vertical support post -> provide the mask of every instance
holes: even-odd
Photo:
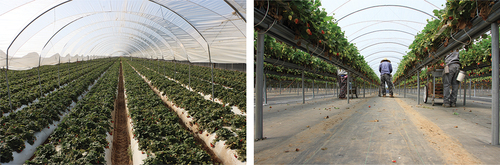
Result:
[[[6,69],[5,73],[6,75],[6,79],[8,94],[9,104],[11,112],[13,110],[12,107],[11,97],[9,84],[8,77],[8,69],[9,71],[8,66],[8,51],[7,49],[6,58]]]
[[[279,80],[279,92],[281,96],[281,80]]]
[[[313,79],[312,87],[313,91],[313,98],[315,98],[315,91],[314,84],[315,80]]]
[[[190,82],[191,76],[191,71],[190,73],[191,68],[191,64],[189,60],[188,63],[189,61],[189,70],[188,68],[189,72],[189,77],[188,81],[189,85],[188,83],[189,87],[191,87],[190,84],[191,80]]]
[[[476,97],[476,83],[474,86],[474,97]]]
[[[329,95],[327,93],[328,89],[328,85],[327,87],[328,83],[329,82],[325,82],[325,95]]]
[[[350,80],[350,76],[349,72],[348,72],[346,88],[347,88],[347,101],[348,105],[349,103],[350,95],[349,97],[350,93],[350,82],[349,84]]]
[[[302,69],[302,92],[303,100],[303,104],[305,104],[305,95],[304,80],[304,72]]]
[[[472,80],[470,80],[469,83],[469,99],[471,99],[472,95]]]
[[[467,86],[467,81],[465,78],[464,85],[464,100],[463,104],[465,107],[466,103],[466,97],[467,89],[466,84]]]
[[[60,57],[59,55],[58,69],[58,82],[59,88],[61,86],[60,83]]]
[[[404,92],[404,98],[406,98],[406,81],[407,80],[403,81],[404,85],[403,94]]]
[[[363,82],[363,98],[365,98],[365,94],[366,86],[365,87],[366,83],[367,82]]]
[[[264,75],[263,72],[263,67],[264,45],[264,34],[262,30],[258,32],[257,38],[257,42],[256,73],[256,86],[255,90],[256,94],[255,99],[256,99],[255,106],[256,104],[255,115],[255,130],[254,134],[256,139],[263,139],[263,92],[262,90],[264,81],[263,80]]]
[[[421,104],[420,103],[420,98],[421,100],[420,95],[420,72],[422,70],[417,71],[417,105]]]
[[[264,96],[264,103],[267,104],[267,81],[266,83],[267,77],[266,79],[265,73],[263,78],[264,84],[263,88]]]
[[[297,90],[297,95],[299,95],[299,83],[297,81],[297,85],[296,92]]]
[[[495,22],[491,24],[492,48],[492,103],[492,140],[491,144],[494,145],[499,145],[499,110],[499,73],[499,55],[500,57],[499,50],[499,32],[498,23]]]
[[[39,56],[39,60],[38,73],[39,82],[40,92],[41,95],[39,96],[42,97],[43,96],[41,82],[40,74],[40,70],[41,64],[40,66],[41,62],[41,56]]]

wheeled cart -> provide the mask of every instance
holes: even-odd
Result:
[[[443,87],[444,89],[443,83],[442,81],[438,82],[436,82],[436,77],[442,77],[443,75],[443,69],[436,69],[436,70],[432,72],[432,77],[431,81],[427,83],[424,87],[424,91],[423,100],[425,104],[426,102],[427,104],[429,95],[431,95],[432,100],[431,101],[432,106],[436,105],[435,104],[435,99],[438,98],[444,98]]]

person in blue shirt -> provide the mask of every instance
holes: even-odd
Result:
[[[379,71],[381,74],[381,80],[382,96],[385,97],[386,97],[386,91],[385,87],[387,83],[389,90],[390,97],[393,97],[393,90],[392,77],[391,72],[392,74],[392,66],[390,61],[386,58],[384,58],[379,66]]]

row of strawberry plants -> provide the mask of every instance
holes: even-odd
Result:
[[[337,59],[347,66],[349,66],[369,78],[371,82],[379,82],[379,79],[360,54],[357,48],[353,43],[349,43],[341,29],[335,22],[333,16],[327,16],[327,12],[320,8],[322,3],[318,0],[307,0],[303,1],[292,1],[288,2],[276,1],[254,1],[255,8],[263,11],[267,11],[267,15],[274,17],[279,23],[291,29],[295,34],[295,40],[298,40],[297,45],[301,47],[301,38],[315,46],[324,49],[324,56],[332,60],[333,58]],[[290,60],[293,63],[303,66],[312,66],[311,60],[309,53],[298,51],[291,47],[284,47],[271,40],[273,44],[264,51],[278,59]],[[261,29],[256,28],[257,31]]]
[[[212,144],[213,145],[220,140],[226,140],[225,145],[232,149],[236,149],[238,154],[238,159],[244,161],[246,160],[246,117],[242,115],[236,115],[231,111],[230,107],[213,102],[205,99],[200,95],[187,89],[180,84],[169,80],[157,73],[144,67],[134,61],[130,61],[130,64],[149,80],[150,80],[153,86],[158,88],[158,90],[163,92],[164,95],[177,106],[182,108],[188,111],[188,115],[193,118],[194,124],[199,126],[201,130],[205,130],[211,133],[216,133],[217,137]],[[224,127],[231,127],[231,131],[230,129]]]
[[[59,83],[64,84],[68,83],[74,80],[93,69],[94,69],[105,63],[104,61],[95,61],[90,68],[85,68],[78,70],[75,68],[71,70],[63,70],[61,73],[60,82],[59,82],[57,73],[51,73],[51,75],[45,75],[42,79],[42,90],[40,93],[40,89],[38,79],[27,82],[22,83],[17,85],[18,91],[14,93],[11,93],[11,97],[12,107],[16,109],[23,105],[26,105],[31,102],[40,97],[42,93],[47,93],[53,90],[58,87],[59,87]],[[4,113],[9,112],[10,108],[9,101],[7,96],[0,98],[0,110]]]
[[[39,102],[30,105],[22,110],[0,118],[0,140],[1,162],[8,162],[13,159],[12,154],[13,151],[20,152],[25,148],[24,142],[26,141],[33,146],[35,140],[34,133],[42,131],[45,128],[50,128],[50,126],[55,121],[60,120],[60,115],[67,111],[69,105],[73,102],[78,101],[78,97],[85,92],[88,88],[112,63],[109,63],[100,67],[72,82],[67,85],[66,87],[49,94],[45,97],[41,98]]]
[[[180,68],[171,63],[163,63],[168,68],[164,74],[164,75],[174,79],[186,85],[190,82],[190,87],[195,91],[203,93],[207,95],[212,93],[212,87],[210,82],[203,79],[197,78],[196,76],[207,73],[197,73],[192,70],[191,79],[189,79],[189,75],[187,65],[182,68]],[[246,112],[246,90],[239,90],[235,88],[231,89],[226,88],[221,85],[216,83],[214,86],[214,97],[221,100],[225,104],[233,105],[239,108],[241,111]],[[182,74],[176,74],[173,70],[178,70]],[[247,79],[243,79],[239,81],[244,81]],[[176,69],[173,67],[177,67]],[[162,71],[159,72],[162,73]]]
[[[11,89],[11,94],[16,92],[16,85],[23,85],[29,87],[33,85],[27,85],[27,82],[35,81],[38,85],[38,72],[40,72],[40,78],[42,78],[42,83],[44,77],[56,75],[57,78],[58,73],[61,73],[65,71],[72,70],[76,70],[81,69],[82,65],[87,65],[92,62],[88,61],[83,64],[74,62],[72,63],[63,63],[56,65],[48,65],[32,68],[28,70],[10,70],[7,72],[9,79],[9,86]],[[0,89],[2,89],[0,92],[0,97],[7,95],[7,85],[5,75],[5,68],[1,72],[0,80],[5,80],[0,82]],[[99,61],[104,61],[102,60],[96,60]]]
[[[37,147],[36,156],[30,161],[26,161],[26,164],[49,164],[53,163],[72,164],[105,164],[105,148],[108,148],[109,143],[106,139],[107,133],[112,134],[111,129],[111,113],[114,108],[115,97],[117,93],[117,89],[119,69],[119,62],[115,62],[103,76],[102,78],[98,80],[94,86],[83,99],[79,101],[69,114],[63,119],[59,125],[51,135],[49,140],[53,142]],[[60,145],[60,150],[56,150],[56,145]]]
[[[146,82],[133,69],[130,65],[124,62],[123,66],[125,81],[125,86],[127,94],[127,106],[130,112],[130,116],[133,122],[133,132],[134,138],[138,140],[139,145],[139,149],[147,151],[148,157],[144,162],[146,164],[202,164],[211,163],[209,154],[199,146],[191,133],[183,128],[179,123],[179,119],[176,114],[165,106],[160,98],[151,90]]]
[[[449,41],[453,40],[452,35],[462,30],[466,27],[471,28],[473,19],[480,17],[486,20],[490,13],[492,6],[497,2],[483,1],[447,1],[444,9],[438,10],[433,10],[434,14],[438,19],[427,20],[427,24],[421,32],[415,36],[415,39],[409,48],[411,50],[402,60],[395,75],[395,80],[398,80],[405,73],[414,68],[415,65],[427,58],[431,58],[431,54],[436,51],[441,46],[448,46]],[[485,42],[476,43],[471,46],[466,46],[466,49],[472,48],[471,56],[467,56],[467,54],[461,53],[463,59],[461,59],[463,66],[490,61],[487,59],[490,54],[488,48],[489,43]],[[484,34],[482,38],[487,38]],[[467,41],[471,43],[474,41]]]
[[[246,91],[246,73],[244,72],[221,69],[214,68],[214,82],[221,85],[231,88],[235,89],[238,91]],[[189,67],[191,67],[191,76],[207,81],[211,81],[211,68],[209,67],[192,65],[186,64],[167,62],[160,63],[160,67],[165,67],[170,69],[170,70],[185,74],[189,74]],[[158,64],[155,61],[154,64]]]
[[[37,67],[26,70],[10,70],[7,72],[9,79],[9,85],[13,85],[34,79],[38,80],[38,69],[40,69],[40,73],[42,77],[46,74],[50,75],[58,72],[58,70],[60,71],[69,69],[74,67],[72,66],[76,66],[76,63],[63,63],[65,64],[53,65],[48,65],[40,66],[40,68]],[[5,75],[5,70],[7,69],[1,69],[0,80],[4,80],[0,83],[0,88],[6,88],[7,85]]]

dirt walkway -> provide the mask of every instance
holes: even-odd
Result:
[[[117,164],[121,165],[128,164],[133,164],[129,156],[128,151],[130,144],[129,135],[127,125],[127,117],[125,104],[124,91],[122,64],[120,63],[119,85],[118,88],[118,96],[116,100],[115,115],[114,130],[115,134],[113,134],[113,139],[114,139],[113,143],[112,158],[112,164]]]

